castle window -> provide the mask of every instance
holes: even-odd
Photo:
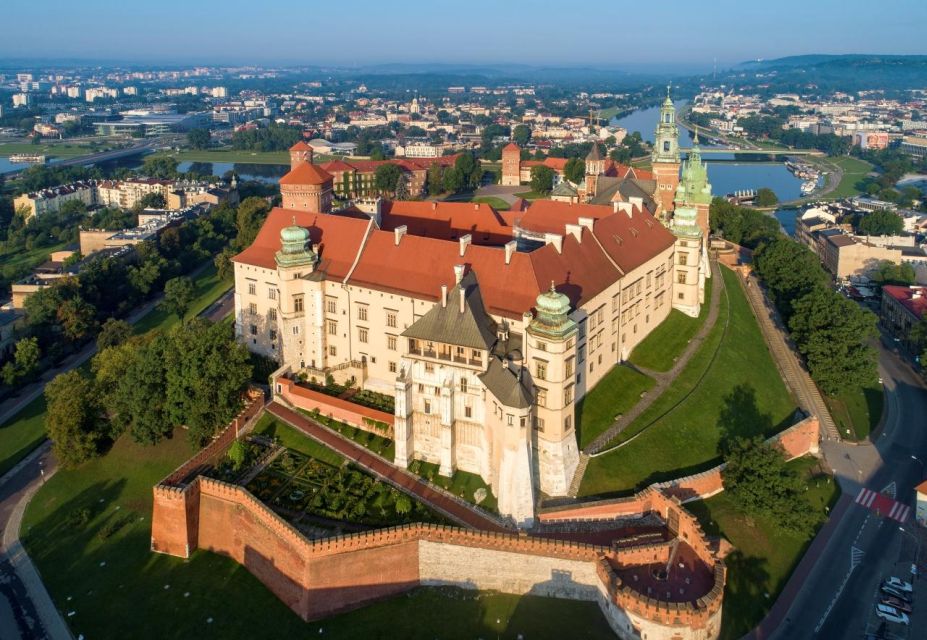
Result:
[[[337,349],[335,345],[330,345],[329,348],[329,355],[335,357],[333,356],[337,356]]]
[[[467,380],[466,378],[461,378],[460,383],[460,391],[463,393],[467,393],[468,389],[468,385]]]
[[[679,264],[684,266],[687,265],[688,258],[688,254],[686,253],[680,253],[679,256]]]
[[[514,416],[511,414],[507,414],[507,425],[509,426],[513,426],[514,422]]]
[[[258,311],[257,312],[257,307],[256,303],[251,302],[253,303],[249,303],[249,313],[252,315],[256,315]]]
[[[386,317],[386,323],[388,327],[393,328],[397,328],[397,314],[394,312],[387,312]]]
[[[298,325],[294,325],[293,328],[293,333],[294,335],[298,335],[299,333],[299,327]]]
[[[257,327],[255,324],[251,324],[250,327],[250,334],[254,336],[255,335],[257,335]]]
[[[465,406],[464,409],[464,416],[467,418],[472,418],[472,408],[469,406]]]
[[[396,351],[397,347],[397,336],[387,336],[387,346],[389,350]]]
[[[544,421],[542,418],[536,417],[534,419],[534,426],[539,432],[543,432],[544,430]]]
[[[337,335],[337,322],[330,319],[327,323],[327,329],[329,335]]]
[[[248,293],[251,295],[256,295],[256,283],[252,282],[248,282]]]
[[[572,417],[573,416],[569,415],[565,417],[564,422],[564,430],[568,432],[572,429]]]
[[[268,319],[274,323],[277,319],[277,310],[273,308],[272,308],[268,310]]]
[[[268,298],[272,300],[276,300],[277,296],[277,292],[276,288],[272,287],[268,287]]]
[[[539,341],[536,344],[537,349],[541,351],[546,351],[547,347],[546,343]]]
[[[300,313],[304,311],[304,300],[302,295],[294,296],[293,303],[294,301],[294,312]]]
[[[358,338],[361,343],[368,343],[368,328],[358,328]]]
[[[567,359],[565,365],[565,377],[569,378],[573,376],[574,372],[574,358],[570,357],[572,358]]]
[[[358,320],[367,321],[368,311],[367,306],[358,306]]]
[[[565,388],[564,393],[564,400],[565,404],[569,404],[573,402],[574,396],[574,385],[571,384]]]
[[[430,414],[431,412],[431,402],[425,399],[424,404],[424,413],[426,414]]]
[[[392,361],[391,360],[388,364],[388,369],[390,373],[396,373],[397,371],[397,366],[396,362]]]
[[[329,298],[326,302],[326,308],[327,312],[333,314],[337,313],[337,303],[336,299]]]
[[[546,380],[547,364],[541,361],[536,361],[535,376],[538,380]]]
[[[526,426],[526,417],[522,416],[521,418],[520,416],[519,423],[520,427],[523,428]]]
[[[538,407],[546,407],[547,401],[547,390],[536,386],[536,403]]]
[[[663,151],[665,152],[669,152],[670,150],[670,142],[668,141],[664,141],[663,146]]]
[[[678,294],[678,298],[679,300],[683,300],[684,298],[684,294],[683,292],[679,292]]]
[[[427,363],[426,361],[425,366],[425,371],[428,373],[433,373],[434,371],[434,365],[431,363]]]
[[[686,284],[687,276],[686,272],[681,272],[677,274],[677,282],[680,284]]]
[[[272,329],[269,332],[269,336],[271,341],[275,341],[277,338],[277,331]]]

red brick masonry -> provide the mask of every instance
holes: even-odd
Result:
[[[318,410],[320,414],[348,424],[357,428],[390,438],[393,438],[393,428],[395,417],[391,414],[327,395],[299,385],[293,380],[280,376],[273,381],[277,388],[276,393],[282,397],[291,404],[301,409],[308,411]],[[386,425],[386,430],[376,428],[371,422]]]

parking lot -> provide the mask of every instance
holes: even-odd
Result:
[[[919,541],[913,533],[904,537],[896,561],[880,579],[870,597],[865,600],[869,607],[869,615],[864,637],[868,639],[901,640],[913,640],[923,638],[924,631],[927,627],[927,604],[922,602],[927,584],[923,575],[927,569],[923,563],[924,559],[919,557]],[[906,594],[910,602],[910,612],[904,612],[908,619],[908,624],[889,621],[877,615],[877,606],[890,595],[882,590],[882,586],[891,577],[896,577],[912,586],[913,591]],[[916,576],[912,574],[912,566],[916,558],[921,563]]]

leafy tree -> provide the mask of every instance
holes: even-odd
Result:
[[[792,303],[817,287],[826,285],[830,279],[821,266],[817,257],[809,250],[795,241],[780,235],[757,251],[755,258],[755,267],[767,284],[773,299],[786,320],[792,316]]]
[[[231,445],[227,454],[229,459],[233,465],[233,470],[238,471],[242,466],[246,459],[247,451],[241,440],[235,439]]]
[[[92,382],[77,371],[73,370],[58,375],[44,388],[47,403],[46,422],[46,429],[58,461],[64,468],[72,468],[96,455],[102,437],[100,412]]]
[[[401,178],[402,170],[395,164],[390,163],[381,165],[375,170],[374,177],[374,185],[377,191],[382,194],[391,194],[395,193],[398,183]]]
[[[541,194],[547,194],[552,190],[553,186],[554,173],[553,170],[545,166],[536,166],[531,168],[531,175],[530,186],[532,191]]]
[[[805,357],[811,375],[822,390],[829,395],[835,395],[845,390],[862,386],[876,379],[876,352],[868,342],[877,336],[875,316],[838,293],[823,286],[817,286],[803,296],[795,300],[792,306],[794,311],[789,322],[791,333],[799,350]]]
[[[142,348],[137,348],[134,340],[104,351],[101,355],[108,354],[110,365],[121,360],[125,366],[122,375],[118,377],[113,388],[105,397],[115,432],[128,431],[134,441],[144,444],[155,444],[171,434],[174,426],[184,424],[173,422],[166,410],[166,357],[171,345],[165,335],[157,334]]]
[[[803,496],[803,482],[796,472],[788,467],[781,451],[763,442],[761,437],[735,439],[730,445],[722,475],[725,490],[744,511],[755,516],[766,516],[782,529],[809,537],[822,516],[812,511]]]
[[[19,380],[31,378],[37,370],[41,355],[37,337],[27,337],[16,341],[13,360],[5,364],[2,371],[3,383],[11,386],[15,385]]]
[[[427,190],[429,196],[436,196],[441,194],[443,190],[443,168],[438,163],[434,162],[429,168],[427,174]]]
[[[272,123],[266,127],[235,132],[232,137],[232,146],[236,149],[243,149],[257,151],[279,151],[288,149],[302,138],[302,128]]]
[[[121,345],[127,341],[132,335],[132,326],[126,321],[110,317],[102,325],[96,341],[98,351],[102,351],[110,347]]]
[[[190,304],[193,301],[195,289],[193,282],[189,277],[181,276],[169,280],[165,283],[164,292],[164,300],[162,304],[167,311],[174,314],[182,321],[184,320]]]
[[[166,207],[166,200],[163,194],[159,192],[153,192],[144,195],[138,202],[135,209],[141,210],[149,208],[154,209],[162,209]]]
[[[237,235],[235,245],[242,249],[251,245],[254,241],[270,210],[270,206],[264,198],[250,197],[243,200],[237,209],[236,220]]]
[[[909,263],[896,264],[886,260],[879,263],[876,269],[871,275],[872,279],[881,285],[889,284],[902,285],[906,286],[914,284],[916,276],[914,267]]]
[[[903,233],[904,225],[902,218],[898,215],[892,212],[884,210],[870,212],[861,216],[857,226],[859,234],[878,236],[885,235],[897,235]]]
[[[778,221],[774,218],[752,208],[733,205],[723,198],[714,198],[710,206],[710,222],[711,230],[715,233],[720,233],[726,239],[740,245],[755,249],[759,246],[767,243],[781,235],[780,227]]]
[[[226,248],[214,257],[214,264],[216,268],[218,277],[223,280],[233,277],[234,272],[234,266],[231,259],[235,256],[235,251],[229,248]]]
[[[78,296],[62,302],[57,311],[57,319],[64,333],[70,340],[79,341],[87,337],[95,331],[97,325],[96,316],[96,311],[95,307]]]
[[[194,149],[200,150],[209,148],[211,141],[211,134],[209,129],[201,128],[190,129],[187,135],[188,144]]]
[[[512,139],[517,145],[523,148],[527,145],[531,137],[531,131],[529,127],[523,124],[518,124],[512,131]]]
[[[167,261],[156,253],[145,258],[140,264],[128,266],[127,274],[127,278],[130,285],[142,296],[147,296],[160,278],[162,273],[167,268]]]
[[[443,172],[442,180],[444,191],[454,193],[460,191],[465,181],[456,167],[448,167]]]
[[[778,202],[778,198],[773,190],[766,187],[764,187],[757,190],[755,204],[760,207],[768,207],[776,205]]]
[[[569,181],[575,184],[579,184],[583,182],[585,178],[585,161],[576,157],[572,157],[567,162],[564,169],[564,177]]]
[[[142,174],[152,177],[166,179],[172,179],[177,177],[177,168],[178,162],[175,158],[167,156],[149,156],[144,162],[141,171]]]

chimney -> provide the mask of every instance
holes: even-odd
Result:
[[[467,246],[472,243],[472,234],[465,234],[459,238],[459,254],[462,258],[465,255]]]
[[[562,253],[563,243],[563,236],[558,234],[550,233],[546,233],[544,239],[546,244],[553,244],[558,254]]]
[[[442,307],[446,307],[447,305],[447,296],[448,290],[447,285],[443,284],[441,286],[441,295]]]
[[[465,289],[462,285],[459,289],[459,310],[461,314],[465,312]]]
[[[479,203],[474,203],[474,210],[478,211],[480,207]]]
[[[593,230],[594,220],[593,218],[583,217],[579,217],[578,222],[579,226],[587,228],[591,231]]]
[[[461,264],[457,264],[459,265],[454,265],[455,281],[456,285],[460,283],[464,275],[465,269],[465,265]]]
[[[504,245],[505,257],[505,263],[506,265],[510,264],[512,256],[513,256],[517,249],[517,241],[513,240],[513,241],[508,242]]]
[[[408,228],[407,230],[407,225],[402,225],[394,228],[394,241],[396,246],[398,246],[402,237],[407,234]]]
[[[432,210],[435,211],[437,207],[437,201],[432,201]]]
[[[619,210],[619,201],[615,200],[612,201],[613,207],[613,212],[618,214]]]

